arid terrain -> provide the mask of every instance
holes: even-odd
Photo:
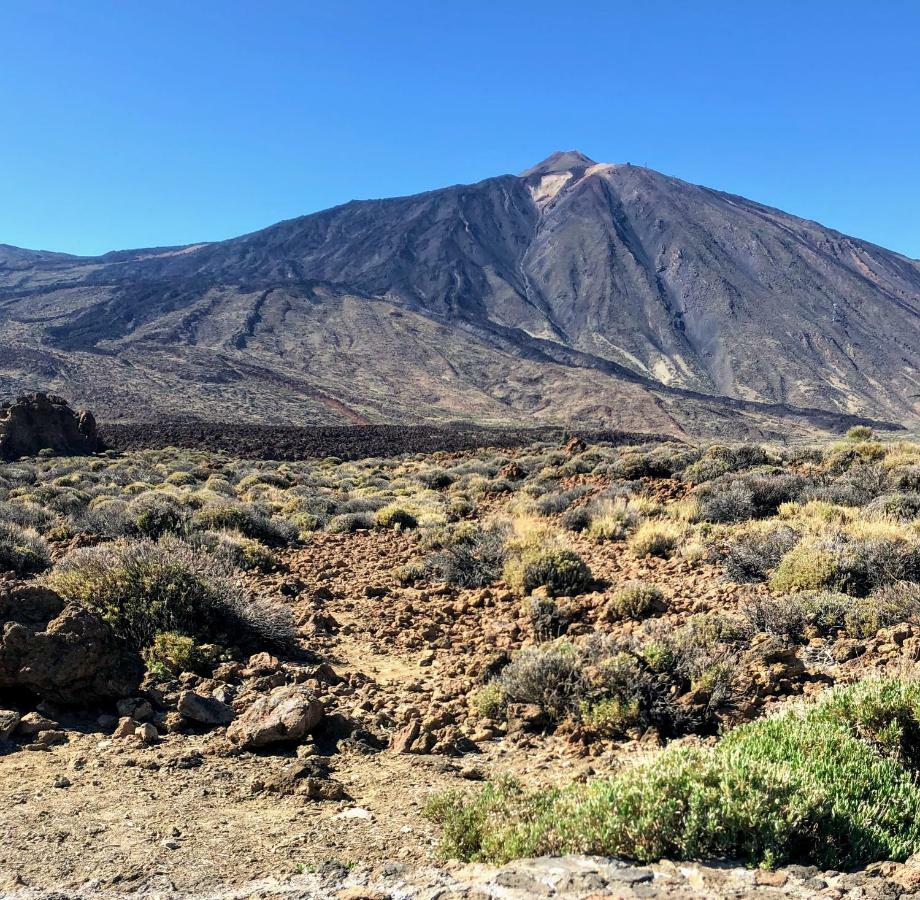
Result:
[[[353,898],[566,897],[900,897],[920,889],[920,788],[916,788],[920,702],[915,673],[920,645],[920,445],[856,429],[834,443],[811,447],[536,441],[527,446],[469,448],[353,459],[255,460],[206,449],[136,449],[79,457],[40,455],[0,464],[0,803],[0,894],[11,897],[150,896]]]

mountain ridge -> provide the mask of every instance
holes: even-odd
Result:
[[[209,420],[243,413],[279,423],[336,422],[333,400],[367,421],[561,421],[567,419],[672,432],[781,430],[785,416],[830,422],[868,419],[910,425],[920,420],[920,262],[768,206],[625,163],[601,165],[578,151],[558,151],[518,176],[504,175],[405,197],[357,200],[223,241],[77,257],[0,247],[0,389],[69,388],[82,403],[96,397],[103,418],[138,417],[147,385],[152,405],[166,413],[177,403]],[[403,361],[402,369],[376,352],[381,348]],[[226,386],[224,414],[219,414],[218,384]]]

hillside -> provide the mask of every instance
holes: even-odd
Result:
[[[920,420],[920,263],[783,212],[628,164],[604,166],[575,151],[555,154],[526,172],[403,198],[357,201],[220,243],[110,253],[89,259],[0,246],[0,394],[38,388],[53,389],[97,410],[102,419],[148,420],[156,416],[285,424],[478,421],[484,423],[570,422],[676,434],[785,433],[794,426],[840,427],[860,417],[914,427]]]

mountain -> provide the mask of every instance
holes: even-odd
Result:
[[[912,427],[920,423],[920,262],[754,202],[628,164],[598,164],[578,151],[558,152],[525,172],[402,198],[356,201],[223,242],[110,253],[93,259],[0,246],[0,394],[46,387],[96,409],[101,419],[175,417],[296,424],[389,421],[567,422],[692,434],[784,434],[794,427],[836,428],[863,418]]]

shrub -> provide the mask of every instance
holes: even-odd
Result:
[[[920,723],[917,685],[871,681],[836,690],[805,711],[793,711],[733,730],[712,749],[672,748],[650,761],[586,785],[526,793],[511,782],[489,785],[471,799],[457,793],[440,796],[428,806],[427,814],[443,826],[442,851],[446,856],[500,862],[515,858],[574,852],[626,857],[645,863],[665,857],[674,859],[731,858],[751,864],[776,866],[791,862],[811,863],[824,867],[858,867],[879,859],[903,860],[920,849],[920,792],[904,746],[915,750]]]
[[[838,555],[835,547],[827,542],[816,538],[805,538],[784,555],[769,580],[770,588],[777,593],[791,593],[810,590],[840,589],[844,584],[838,564]]]
[[[578,554],[570,549],[549,547],[545,549],[527,549],[509,565],[505,569],[505,576],[513,588],[524,595],[528,595],[538,588],[543,587],[551,597],[560,596],[575,596],[588,590],[592,582],[592,575],[588,566]]]
[[[628,540],[627,544],[634,555],[640,558],[649,556],[666,557],[670,555],[677,546],[683,535],[683,529],[677,524],[666,522],[644,522]]]
[[[600,542],[605,541],[619,541],[625,539],[629,530],[637,526],[642,517],[634,502],[620,498],[613,500],[604,499],[590,507],[591,521],[587,529],[588,536]]]
[[[920,581],[920,543],[898,536],[892,537],[885,536],[860,538],[851,538],[845,541],[840,549],[837,562],[840,582],[846,592],[858,596],[864,596],[876,588],[897,581]]]
[[[503,716],[507,705],[507,701],[499,685],[495,682],[491,682],[478,690],[473,697],[473,707],[478,714],[484,718],[499,720]]]
[[[445,489],[454,483],[455,479],[453,475],[445,470],[436,468],[420,471],[416,477],[425,487],[434,490],[441,490]]]
[[[246,536],[260,541],[270,546],[285,546],[297,538],[297,530],[290,523],[272,518],[252,504],[228,505],[207,506],[195,512],[192,521],[195,527],[205,530],[219,530],[236,531]]]
[[[892,494],[884,494],[877,497],[866,506],[867,511],[901,522],[909,522],[920,517],[920,492],[900,492]]]
[[[224,560],[232,567],[246,571],[271,572],[278,568],[279,561],[271,549],[257,541],[235,532],[208,532],[193,533],[186,540],[190,546],[203,548],[208,552]]]
[[[844,612],[844,625],[847,633],[852,637],[865,638],[874,636],[880,629],[901,623],[920,624],[920,584],[906,582],[900,582],[884,586],[868,597],[852,600]]]
[[[161,492],[150,492],[136,497],[128,504],[127,514],[132,521],[135,531],[143,536],[155,539],[166,533],[182,534],[186,529],[191,515],[190,509],[180,501],[168,494]]]
[[[403,508],[395,505],[390,505],[381,508],[374,515],[374,524],[379,528],[389,530],[396,528],[405,529],[411,529],[417,527],[417,520],[413,515]]]
[[[561,526],[567,530],[579,533],[588,529],[592,522],[592,514],[590,510],[587,506],[580,506],[568,509],[561,518],[560,522]]]
[[[581,667],[577,652],[570,644],[555,644],[538,648],[527,648],[520,652],[503,670],[498,680],[498,686],[508,702],[538,705],[550,722],[558,722],[577,709],[584,695]]]
[[[755,506],[753,500],[753,491],[739,479],[725,482],[719,481],[707,483],[696,495],[698,503],[696,516],[698,520],[717,523],[728,523],[748,520],[755,516]]]
[[[783,557],[795,546],[799,539],[798,534],[786,525],[769,524],[765,526],[753,527],[741,532],[727,544],[722,554],[722,559],[726,574],[731,580],[741,583],[757,582],[765,580],[769,572],[775,568]]]
[[[867,426],[862,426],[858,425],[850,428],[846,433],[846,438],[851,441],[856,442],[860,442],[872,440],[874,436],[874,434],[871,428]]]
[[[797,643],[803,643],[810,616],[806,603],[800,596],[775,598],[754,595],[742,607],[741,612],[752,633],[769,633]]]
[[[0,571],[9,571],[21,576],[34,574],[45,570],[51,565],[51,559],[47,544],[34,530],[22,528],[14,523],[0,521]]]
[[[374,523],[373,517],[367,512],[354,512],[335,515],[331,518],[326,526],[326,530],[332,533],[352,533],[363,530],[369,530],[373,527]]]
[[[47,577],[48,584],[69,601],[78,602],[100,613],[129,645],[136,649],[149,647],[159,632],[176,632],[203,642],[244,642],[248,644],[286,645],[292,642],[294,635],[288,610],[282,606],[248,594],[223,560],[175,539],[164,539],[157,543],[148,540],[125,541],[72,551]]]
[[[165,483],[177,486],[189,486],[197,483],[197,479],[195,475],[190,472],[182,471],[176,471],[167,476]]]
[[[508,533],[506,528],[496,526],[480,529],[470,523],[463,523],[462,539],[455,539],[444,543],[439,551],[428,558],[427,563],[434,577],[462,587],[481,587],[491,584],[501,576],[507,557],[506,542]]]
[[[607,617],[617,620],[622,619],[640,619],[655,611],[661,611],[664,607],[664,594],[657,586],[641,581],[632,581],[627,583],[613,594],[606,607]]]
[[[540,597],[535,597],[530,601],[528,613],[537,641],[548,641],[561,637],[567,630],[573,616],[573,611],[567,607],[560,607],[552,598]]]
[[[160,632],[154,636],[151,646],[144,650],[143,657],[149,671],[159,676],[178,675],[184,672],[190,672],[205,676],[211,673],[219,658],[219,650],[213,645],[199,645],[191,638],[175,632]]]

